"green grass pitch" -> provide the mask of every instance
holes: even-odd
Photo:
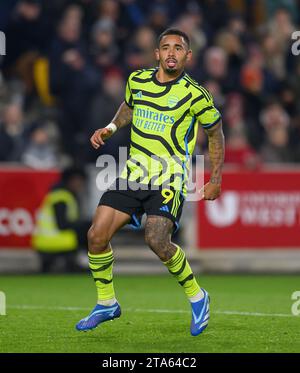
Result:
[[[292,302],[291,297],[293,292],[300,289],[300,276],[221,276],[207,275],[198,277],[200,284],[209,291],[211,298],[211,319],[208,327],[198,338],[189,335],[190,311],[189,305],[181,288],[171,276],[115,276],[115,290],[123,312],[121,318],[101,325],[95,330],[87,333],[77,332],[74,326],[79,319],[86,316],[94,305],[96,294],[93,281],[88,274],[84,275],[14,276],[0,276],[0,290],[5,292],[7,304],[6,315],[0,316],[0,352],[96,352],[100,353],[127,352],[172,352],[176,353],[185,352],[197,353],[202,352],[300,352],[300,316],[292,316],[291,311]]]

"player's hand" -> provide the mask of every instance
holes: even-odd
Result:
[[[203,194],[202,198],[205,200],[214,200],[218,198],[220,196],[221,192],[221,184],[217,184],[209,182],[205,184],[201,191],[202,195]]]
[[[95,131],[93,135],[91,136],[90,141],[92,145],[95,149],[97,149],[101,146],[105,144],[104,140],[106,140],[111,137],[113,132],[108,128],[103,128]]]

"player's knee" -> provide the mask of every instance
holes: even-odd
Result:
[[[110,238],[105,230],[100,226],[98,227],[93,226],[89,229],[88,233],[88,237],[89,251],[92,253],[97,254],[106,249],[109,244]]]

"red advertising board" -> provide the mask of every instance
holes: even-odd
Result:
[[[206,249],[216,249],[263,248],[267,249],[278,248],[287,248],[300,249],[300,171],[270,171],[248,172],[243,171],[239,172],[224,172],[222,187],[222,195],[216,201],[198,201],[198,247]]]
[[[35,216],[36,211],[49,188],[54,183],[59,179],[59,171],[38,171],[27,169],[4,168],[0,170],[0,248],[15,247],[25,248],[30,246],[30,240],[31,234],[34,228]]]

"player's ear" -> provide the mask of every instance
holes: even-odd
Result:
[[[159,61],[160,60],[159,55],[159,50],[157,47],[155,50],[155,55],[156,61]]]
[[[187,55],[187,62],[189,62],[192,58],[192,50],[188,50]]]

